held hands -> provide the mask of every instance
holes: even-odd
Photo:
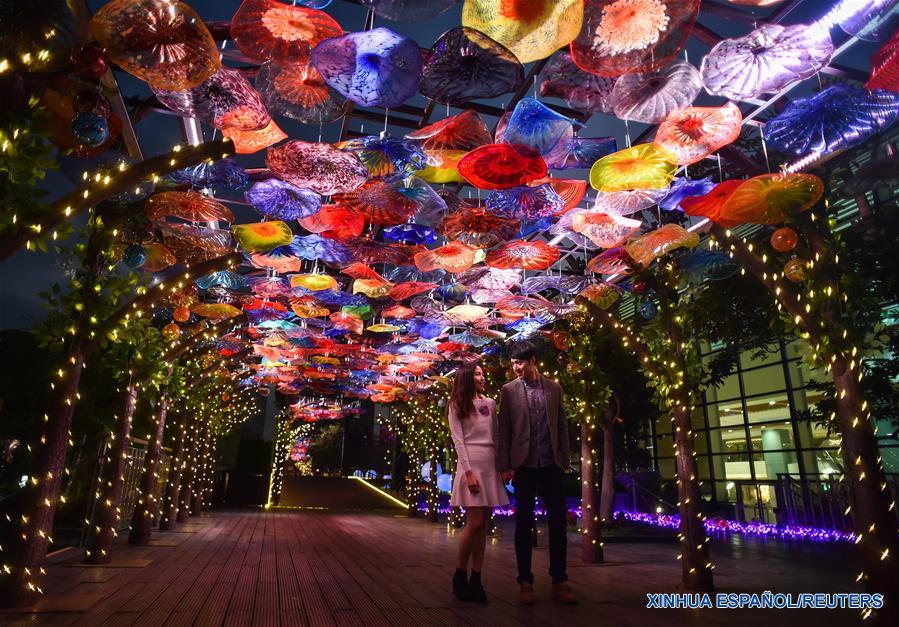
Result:
[[[510,481],[514,479],[514,470],[508,469],[501,471],[500,476],[503,484],[507,484]]]
[[[480,485],[476,477],[472,471],[468,470],[465,474],[468,489],[472,494],[477,495],[480,491]]]

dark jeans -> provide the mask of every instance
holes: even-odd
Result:
[[[567,581],[566,569],[567,565],[567,516],[564,492],[564,471],[556,465],[538,468],[516,468],[513,483],[516,505],[515,545],[518,569],[518,582],[533,583],[534,577],[531,571],[532,555],[532,529],[535,524],[534,518],[535,502],[538,490],[546,510],[549,530],[550,575],[554,584]]]

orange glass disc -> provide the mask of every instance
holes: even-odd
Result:
[[[537,186],[543,183],[548,183],[559,196],[561,197],[565,204],[563,208],[554,215],[563,215],[578,205],[584,197],[586,193],[587,185],[586,181],[578,179],[565,179],[547,177],[528,182],[528,186]]]
[[[672,250],[682,247],[693,248],[699,244],[699,235],[694,232],[689,232],[678,224],[668,223],[655,230],[630,240],[624,247],[627,252],[637,263],[647,266],[656,258]]]
[[[155,194],[148,199],[144,206],[145,215],[152,221],[161,221],[168,217],[173,217],[192,222],[225,221],[230,223],[234,221],[234,216],[230,209],[213,198],[197,192],[163,192]]]
[[[689,165],[695,163],[736,140],[740,133],[742,118],[739,108],[731,101],[721,107],[690,107],[676,111],[668,115],[658,128],[654,142],[676,155],[678,165]]]
[[[345,207],[354,213],[362,215],[370,223],[385,226],[397,225],[407,221],[417,209],[413,200],[401,193],[392,185],[382,180],[370,180],[351,192],[333,195],[333,200],[337,204]]]
[[[558,248],[541,241],[514,240],[500,245],[495,249],[487,253],[486,264],[491,267],[502,269],[520,268],[526,270],[544,270],[550,267],[558,260],[560,253]]]
[[[274,120],[270,120],[267,125],[262,128],[253,130],[245,130],[235,127],[222,127],[222,135],[234,142],[236,154],[253,154],[274,145],[288,137]]]
[[[808,209],[816,203],[823,194],[824,186],[822,180],[815,175],[802,173],[781,174],[780,173],[759,175],[743,182],[727,199],[721,207],[720,215],[722,219],[739,223],[774,224]]]
[[[342,35],[343,31],[340,25],[325,12],[301,6],[295,6],[272,0],[244,0],[232,18],[230,26],[231,35],[239,49],[253,59],[272,60],[283,63],[303,63],[309,61],[312,48],[322,40]]]
[[[475,110],[466,110],[407,134],[404,138],[416,141],[423,150],[430,151],[460,150],[466,152],[493,142],[491,135],[485,123]]]
[[[475,260],[475,249],[459,241],[453,241],[436,249],[418,253],[413,256],[416,267],[424,272],[441,269],[451,273],[460,273],[470,269]]]
[[[220,53],[211,34],[198,14],[187,4],[173,0],[114,0],[101,7],[91,20],[90,28],[93,38],[103,49],[104,55],[128,72],[156,88],[176,91],[190,89],[200,84],[221,68]]]

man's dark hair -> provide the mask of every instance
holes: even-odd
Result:
[[[526,361],[537,357],[537,352],[533,344],[527,341],[521,341],[511,344],[508,351],[510,359]]]

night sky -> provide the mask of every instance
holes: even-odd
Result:
[[[55,281],[65,287],[66,281],[56,255],[21,251],[0,266],[0,329],[28,329],[41,320],[44,314],[38,292],[48,289]],[[142,120],[136,128],[144,154],[148,157],[167,151],[182,140],[178,118],[172,115],[153,114]],[[460,24],[461,4],[426,22],[411,24],[392,22],[376,17],[375,26],[385,26],[410,37],[426,49],[445,31]],[[367,10],[351,0],[335,0],[326,10],[348,31],[362,30]],[[614,117],[596,114],[579,134],[583,136],[615,136],[621,148],[625,147],[625,125]],[[240,4],[240,0],[195,0],[188,3],[206,20],[228,20]],[[868,73],[870,57],[881,44],[860,42],[836,60],[836,64]],[[821,0],[804,0],[782,21],[788,25],[810,21],[823,15],[833,3]],[[723,37],[743,35],[752,28],[749,24],[700,13],[699,21]],[[317,141],[319,126],[302,125],[286,118],[278,118],[278,123],[291,138]],[[124,96],[146,97],[151,93],[144,83],[121,72],[115,72]],[[61,172],[53,172],[44,183],[50,200],[66,192],[72,185]],[[697,67],[708,48],[691,37],[686,50],[686,57]],[[322,128],[322,141],[337,141],[340,127],[340,120]],[[265,152],[254,155],[240,157],[239,161],[246,167],[262,166]],[[695,105],[720,105],[724,100],[702,93]],[[815,80],[808,80],[792,93],[793,97],[807,94],[815,85]],[[235,207],[238,221],[256,221],[255,214]],[[381,124],[367,121],[363,130],[374,135],[382,129]],[[446,107],[438,104],[430,121],[435,121],[445,117]],[[630,132],[634,138],[644,129],[641,124],[630,124]],[[408,104],[424,106],[427,100],[417,94]],[[507,95],[486,103],[503,107]],[[89,5],[93,12],[106,2],[90,0]],[[206,126],[204,130],[206,139],[212,138],[214,130]],[[88,166],[75,163],[72,168],[79,173]],[[354,121],[350,129],[363,131],[359,121]],[[394,136],[401,136],[406,129],[391,129]],[[755,9],[761,17],[772,11],[768,9]],[[229,41],[224,50],[234,49]],[[488,126],[496,121],[487,119]]]

